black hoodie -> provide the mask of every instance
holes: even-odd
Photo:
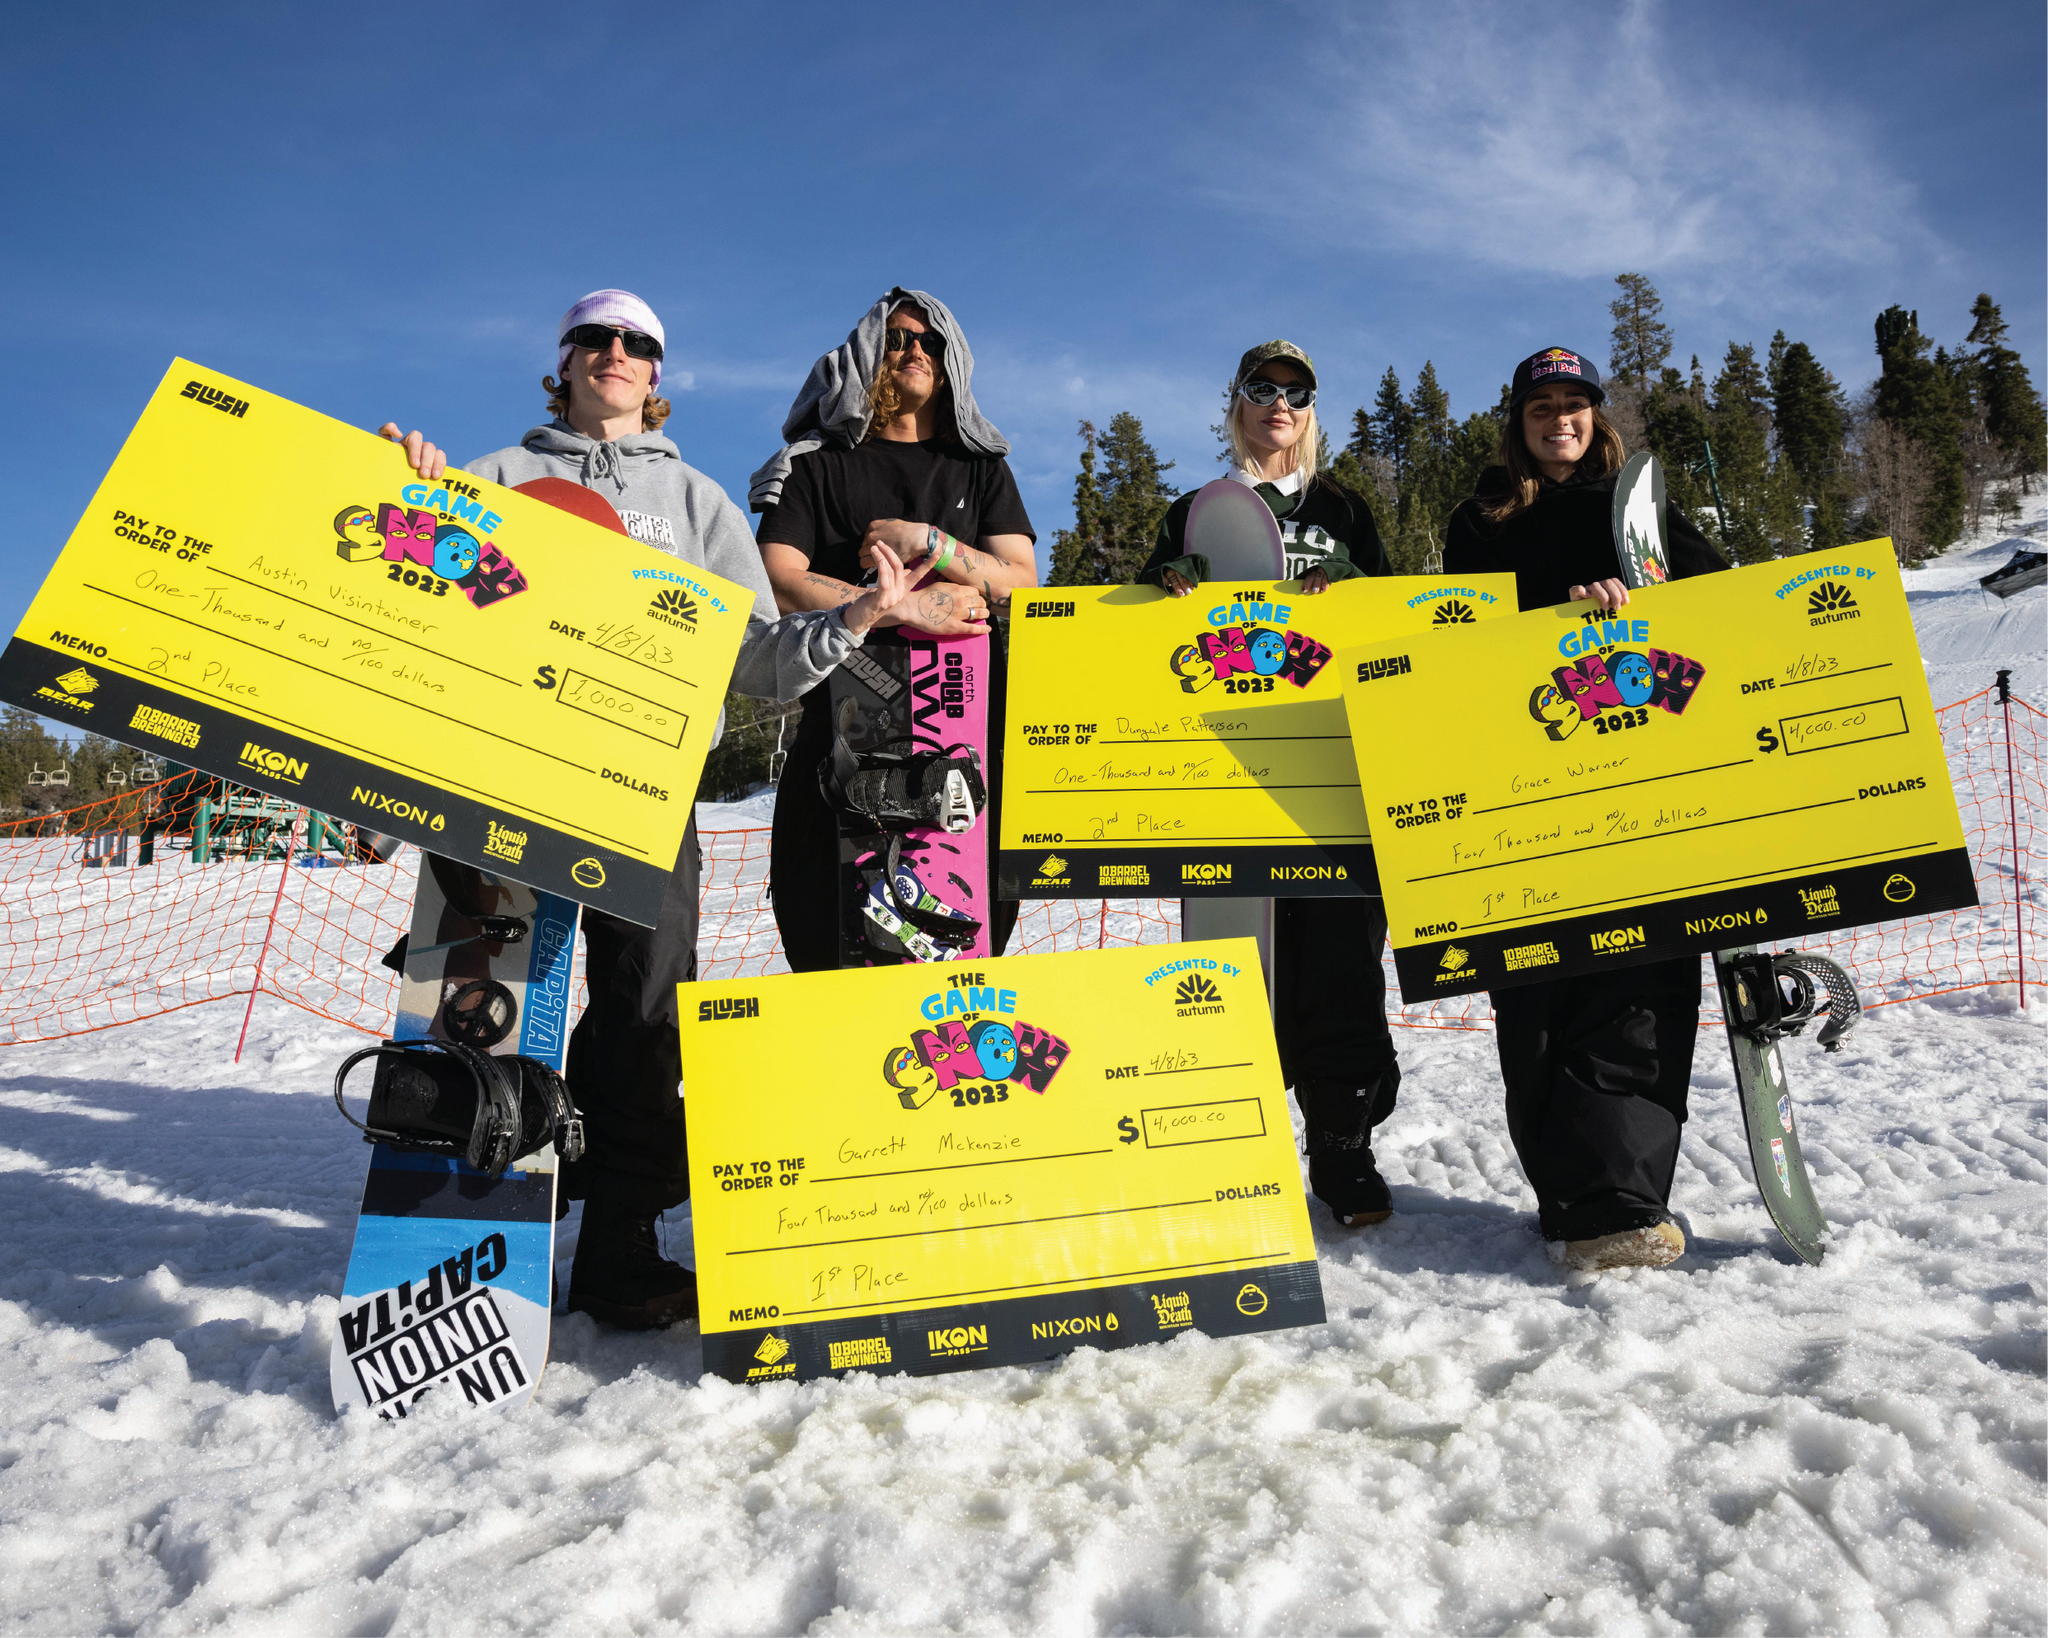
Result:
[[[1595,477],[1575,475],[1561,484],[1545,477],[1533,504],[1499,525],[1488,521],[1480,506],[1508,492],[1506,467],[1494,466],[1481,475],[1475,495],[1458,505],[1449,522],[1443,561],[1447,574],[1513,573],[1522,611],[1565,603],[1571,587],[1621,576],[1612,530],[1612,507],[1618,472]],[[1666,501],[1667,558],[1673,580],[1724,570],[1730,566],[1682,510]]]

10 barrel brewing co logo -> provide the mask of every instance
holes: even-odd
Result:
[[[954,1107],[990,1107],[1008,1101],[1013,1089],[1044,1094],[1071,1053],[1068,1041],[1017,1016],[1018,991],[988,984],[983,973],[969,972],[948,977],[948,988],[926,995],[918,1006],[924,1023],[912,1031],[908,1041],[886,1051],[881,1076],[905,1109],[922,1110],[943,1092]]]

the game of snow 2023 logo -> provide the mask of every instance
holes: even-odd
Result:
[[[1230,693],[1272,692],[1277,677],[1305,688],[1330,659],[1333,650],[1303,633],[1287,629],[1293,612],[1292,605],[1270,603],[1265,592],[1245,591],[1234,593],[1230,602],[1210,610],[1207,617],[1213,631],[1199,633],[1193,642],[1180,644],[1173,650],[1169,662],[1184,692],[1194,693],[1220,681]]]
[[[925,1022],[911,1032],[908,1042],[891,1047],[884,1057],[882,1076],[906,1109],[921,1109],[943,1092],[957,1108],[1005,1103],[1015,1088],[1043,1095],[1070,1054],[1067,1041],[1016,1016],[1017,991],[984,984],[981,973],[950,975],[947,988],[924,997],[918,1008]]]
[[[1596,611],[1586,614],[1583,626],[1559,639],[1558,652],[1566,660],[1530,693],[1528,710],[1552,740],[1565,740],[1590,721],[1599,735],[1647,725],[1653,710],[1682,715],[1705,677],[1705,666],[1687,656],[1648,644],[1650,623],[1644,619],[1605,618]]]
[[[497,513],[487,510],[472,487],[450,479],[442,484],[412,483],[402,488],[400,504],[346,505],[335,516],[336,554],[347,563],[379,563],[389,581],[428,596],[443,597],[453,585],[479,609],[529,589],[525,578],[491,537],[502,521]]]

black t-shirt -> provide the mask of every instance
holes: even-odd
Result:
[[[804,554],[815,572],[858,585],[866,575],[858,556],[869,523],[879,519],[900,519],[937,526],[956,539],[973,546],[984,536],[1019,534],[1036,538],[1011,471],[1003,457],[970,453],[946,440],[915,442],[871,439],[850,449],[831,445],[796,456],[778,502],[763,513],[756,535],[759,542],[784,544]]]
[[[1299,494],[1284,494],[1268,482],[1254,487],[1280,523],[1287,579],[1299,579],[1312,568],[1323,567],[1332,583],[1361,575],[1385,575],[1392,571],[1372,514],[1363,497],[1320,473]],[[1155,549],[1138,577],[1143,583],[1161,584],[1161,570],[1184,557],[1186,524],[1195,492],[1177,498],[1162,521]]]
[[[1513,573],[1522,611],[1565,603],[1570,587],[1622,576],[1612,531],[1612,508],[1618,472],[1590,478],[1575,475],[1562,485],[1545,478],[1532,505],[1498,525],[1488,521],[1480,507],[1508,491],[1507,469],[1493,466],[1482,475],[1475,496],[1459,504],[1449,522],[1443,560],[1446,573]],[[1682,509],[1666,501],[1667,558],[1673,580],[1721,570],[1729,566]]]

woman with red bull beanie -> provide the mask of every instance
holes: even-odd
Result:
[[[1683,1124],[1699,1016],[1700,960],[1692,956],[1492,992],[1510,1135],[1539,1204],[1539,1228],[1546,1240],[1564,1243],[1567,1262],[1584,1269],[1666,1265],[1684,1253],[1684,1238],[1668,1207]],[[1621,438],[1600,410],[1605,398],[1597,368],[1580,354],[1549,347],[1515,367],[1499,459],[1450,519],[1443,561],[1447,573],[1513,573],[1522,611],[1590,599],[1609,612],[1630,601],[1619,572],[1611,525],[1614,489],[1625,455]],[[1729,567],[1683,510],[1666,503],[1667,559],[1674,580]]]

